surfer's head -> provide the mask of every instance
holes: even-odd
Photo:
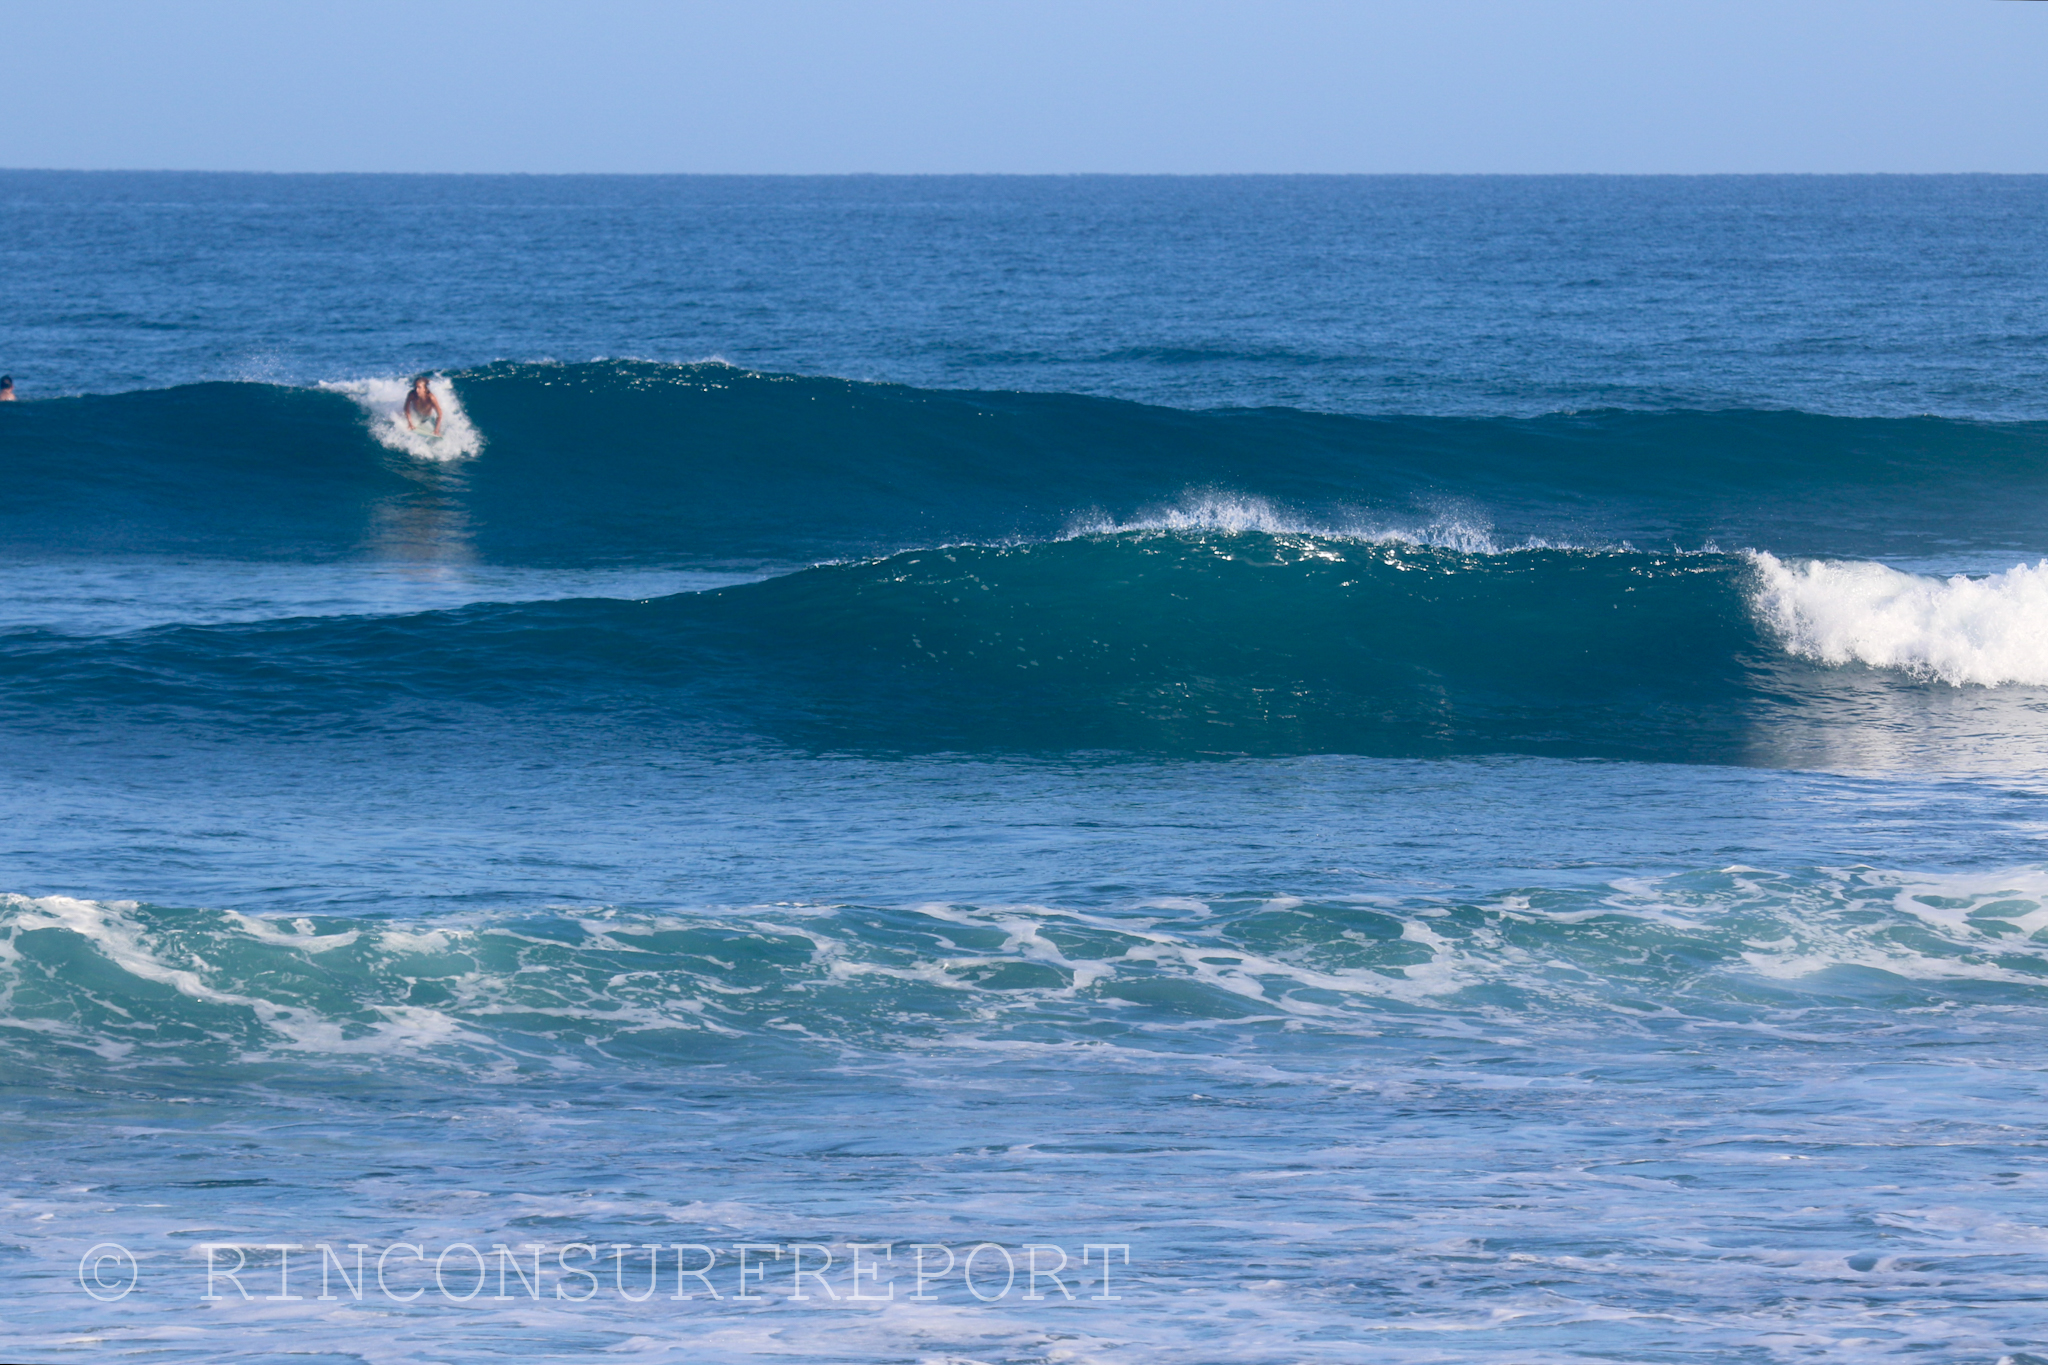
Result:
[[[413,381],[413,389],[415,393],[424,394],[428,393],[429,376],[423,374],[415,377]]]
[[[11,375],[0,375],[0,391],[11,391],[14,386]]]

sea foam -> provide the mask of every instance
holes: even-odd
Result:
[[[1914,575],[1876,563],[1825,560],[1785,561],[1763,551],[1751,555],[1759,577],[1756,610],[1792,653],[1835,666],[1856,662],[1959,685],[2048,684],[2048,560],[1980,578],[1959,575],[1943,579]]]
[[[451,381],[438,376],[430,379],[429,388],[441,405],[444,414],[438,438],[430,429],[409,429],[402,409],[412,381],[393,378],[373,378],[324,383],[320,387],[346,394],[365,411],[373,437],[385,447],[421,459],[446,461],[475,456],[483,450],[483,438],[464,410]]]

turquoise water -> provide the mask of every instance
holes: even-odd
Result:
[[[2041,1331],[2048,913],[2048,413],[2040,400],[2038,179],[520,180],[1,173],[0,288],[22,403],[0,411],[0,1144],[0,1344],[9,1359],[1085,1361],[2027,1361],[2048,1357]],[[394,419],[409,374],[428,370],[451,416],[431,448]]]

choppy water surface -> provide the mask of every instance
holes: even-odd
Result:
[[[2041,182],[2024,180],[599,181],[46,175],[0,174],[11,368],[29,401],[0,410],[0,1171],[0,1340],[9,1359],[448,1361],[518,1357],[826,1361],[2027,1361],[2042,1358],[2044,1039],[2048,1034],[2048,438],[2038,360]],[[405,430],[396,403],[425,368],[447,414],[438,437]]]

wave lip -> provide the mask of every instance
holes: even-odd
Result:
[[[1751,554],[1760,580],[1756,600],[1757,612],[1794,655],[1837,667],[1858,663],[1958,685],[2048,684],[2048,560],[1980,578],[1959,575],[1943,579],[1913,575],[1877,563],[1818,560],[1786,562],[1764,551]]]
[[[1139,534],[1305,536],[1325,540],[1443,549],[1467,555],[1493,555],[1504,551],[1489,528],[1455,516],[1440,516],[1404,525],[1357,515],[1316,518],[1285,509],[1264,497],[1214,488],[1188,491],[1177,500],[1119,519],[1098,511],[1073,518],[1063,530],[1061,539]],[[1531,537],[1515,549],[1574,548]]]

